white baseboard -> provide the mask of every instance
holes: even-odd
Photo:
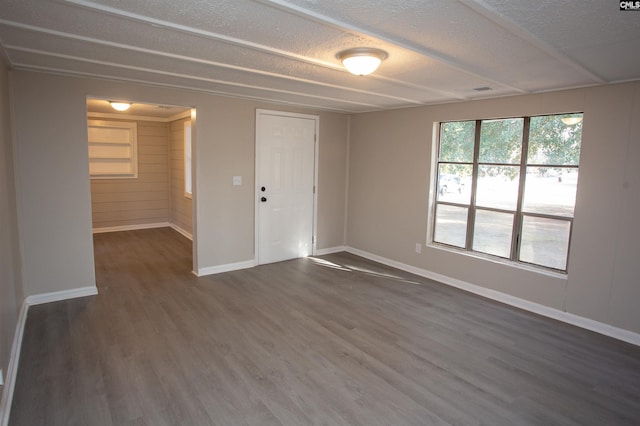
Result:
[[[169,226],[176,231],[184,236],[190,240],[193,240],[192,235],[192,234],[175,224],[174,223],[170,223]]]
[[[386,265],[454,287],[494,300],[540,315],[573,325],[604,335],[639,346],[640,346],[640,334],[629,331],[573,314],[536,303],[500,292],[446,276],[389,259],[351,247],[347,246],[345,251],[368,259]]]
[[[254,260],[250,260],[241,262],[210,267],[201,268],[197,271],[193,271],[193,274],[197,276],[202,276],[209,275],[237,270],[250,268],[256,266],[257,262]],[[346,247],[344,246],[335,247],[316,250],[316,256],[319,256],[334,253],[346,251]]]
[[[170,227],[190,240],[192,240],[192,234],[185,230],[179,226],[173,223],[165,222],[159,223],[143,224],[131,225],[127,225],[108,227],[97,228],[93,228],[93,233],[101,233],[114,232],[127,231],[148,229]]]
[[[29,296],[24,300],[28,306],[64,300],[94,295],[98,294],[97,287],[93,286],[60,291],[40,294]]]
[[[93,228],[93,233],[100,233],[113,232],[126,231],[147,229],[169,227],[172,225],[168,222],[163,222],[161,223],[142,224],[132,225],[127,225],[108,227],[97,228]]]
[[[17,374],[20,355],[27,315],[30,306],[51,302],[64,300],[92,295],[96,295],[98,292],[96,286],[90,286],[81,288],[41,294],[29,296],[24,300],[19,313],[16,326],[4,388],[0,405],[0,426],[7,426],[9,418]]]
[[[231,264],[220,265],[211,267],[199,268],[195,275],[199,277],[209,275],[232,271],[237,270],[251,268],[257,265],[254,260],[249,260],[247,261],[239,262]]]
[[[0,402],[0,426],[7,426],[8,424],[15,386],[24,331],[28,309],[28,305],[25,300],[21,307],[17,320],[16,328],[12,345],[9,362],[2,395]]]
[[[346,247],[344,246],[335,246],[337,247],[333,247],[321,249],[317,249],[315,254],[316,256],[320,256],[334,253],[346,251]]]

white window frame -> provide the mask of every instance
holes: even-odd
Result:
[[[184,180],[185,184],[184,189],[184,197],[191,199],[192,197],[192,129],[192,125],[191,121],[184,121]]]
[[[134,179],[138,177],[137,135],[137,124],[134,122],[128,122],[97,120],[88,120],[88,143],[89,153],[90,179]],[[91,146],[110,146],[118,145],[129,147],[130,156],[126,157],[117,157],[119,158],[104,156],[100,157],[91,155]],[[121,130],[126,130],[127,135],[126,139],[114,140],[92,140],[92,128],[107,129],[109,128]],[[91,172],[91,163],[98,163],[109,164],[107,163],[126,163],[130,165],[130,172],[125,173],[121,172]]]
[[[520,168],[520,173],[517,208],[508,212],[514,214],[514,221],[510,254],[508,258],[473,250],[472,245],[475,222],[475,212],[480,211],[495,211],[499,212],[503,210],[476,206],[475,199],[476,185],[472,185],[472,194],[468,206],[467,232],[465,246],[460,247],[441,242],[435,241],[436,221],[436,210],[439,205],[455,205],[455,203],[443,202],[438,199],[439,177],[439,165],[449,163],[468,164],[474,166],[473,181],[477,179],[477,169],[481,163],[478,158],[480,128],[481,122],[490,120],[477,119],[473,120],[451,120],[451,122],[458,121],[475,121],[476,133],[474,139],[474,159],[470,162],[448,162],[440,160],[441,127],[446,121],[434,124],[435,154],[431,173],[433,185],[431,189],[427,236],[427,245],[496,261],[507,264],[515,265],[539,271],[546,271],[563,275],[568,274],[569,258],[571,247],[574,212],[571,216],[565,216],[549,214],[542,214],[523,211],[524,180],[527,167],[541,167],[569,169],[578,171],[580,167],[579,163],[574,165],[550,164],[537,164],[527,158],[530,120],[539,115],[508,117],[502,119],[515,118],[520,118],[524,119],[522,151],[520,162],[514,165]],[[546,218],[559,221],[566,221],[569,225],[569,234],[565,267],[561,269],[524,261],[519,259],[521,243],[520,239],[524,217],[531,217]],[[563,112],[538,116],[562,116]],[[564,113],[568,115],[578,114],[582,117],[583,112],[577,113]]]

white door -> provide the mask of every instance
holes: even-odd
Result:
[[[256,131],[256,198],[256,239],[257,263],[262,264],[276,262],[311,255],[313,246],[315,151],[316,117],[275,115],[266,111],[258,111]]]

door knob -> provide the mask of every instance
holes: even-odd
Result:
[[[267,198],[265,197],[261,197],[261,202],[266,202],[267,200]]]

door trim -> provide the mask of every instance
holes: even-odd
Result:
[[[319,136],[319,115],[312,115],[281,111],[262,109],[256,109],[255,124],[255,138],[254,145],[255,153],[254,176],[254,264],[258,266],[259,252],[259,207],[260,191],[258,179],[259,179],[259,166],[260,162],[258,144],[258,138],[259,132],[258,125],[260,116],[265,115],[296,118],[300,118],[314,120],[315,124],[314,163],[314,174],[313,178],[314,192],[313,196],[312,241],[312,250],[311,255],[316,256],[317,234],[317,207],[318,185],[318,168],[319,146],[320,137]]]

